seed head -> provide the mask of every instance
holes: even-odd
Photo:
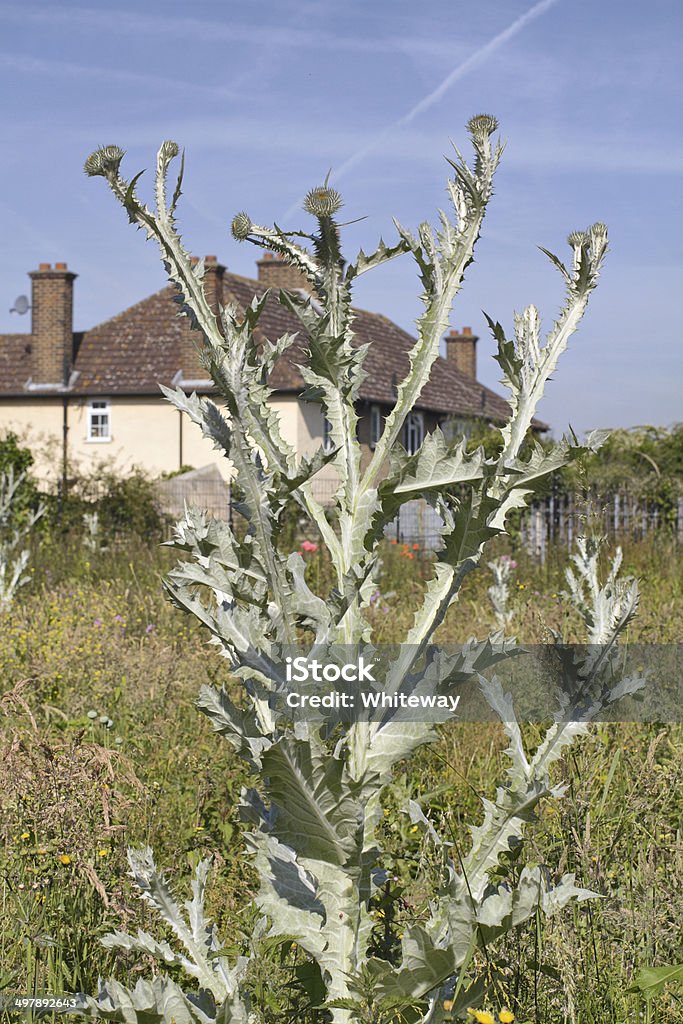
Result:
[[[482,114],[472,117],[467,124],[467,129],[473,138],[477,141],[487,139],[498,127],[498,121],[494,116],[486,114]]]
[[[252,230],[252,222],[248,215],[243,211],[235,215],[232,221],[231,230],[234,238],[239,241],[247,239]]]
[[[308,192],[303,204],[303,209],[307,212],[317,217],[331,217],[342,207],[343,203],[340,193],[335,190],[324,185],[315,188]]]
[[[84,169],[87,176],[102,176],[107,178],[111,178],[118,175],[119,167],[124,155],[124,151],[117,146],[105,146],[99,148],[90,155],[85,162]]]

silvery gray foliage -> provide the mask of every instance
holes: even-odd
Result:
[[[0,613],[8,610],[12,604],[19,588],[29,581],[25,572],[30,556],[25,544],[32,528],[45,512],[45,505],[39,505],[20,526],[15,523],[15,504],[17,495],[26,475],[24,471],[15,478],[13,466],[5,473],[0,474]]]
[[[516,564],[508,555],[502,555],[487,564],[493,576],[494,583],[486,589],[495,615],[497,625],[504,630],[512,620],[514,613],[509,606],[509,583]]]
[[[429,378],[465,270],[471,262],[503,147],[491,142],[497,121],[483,114],[467,124],[475,156],[471,166],[457,150],[448,162],[454,174],[447,184],[450,212],[439,211],[436,229],[424,221],[414,233],[396,222],[398,241],[344,261],[336,215],[342,198],[326,184],[308,193],[304,209],[317,221],[312,234],[260,226],[244,211],[233,219],[233,236],[277,253],[304,274],[317,299],[282,290],[276,298],[300,321],[307,343],[304,399],[320,404],[331,426],[332,450],[301,460],[283,437],[269,399],[268,374],[294,338],[264,339],[258,328],[267,297],[256,298],[245,311],[229,304],[214,312],[203,291],[204,263],[193,264],[175,228],[175,209],[181,193],[182,167],[169,201],[168,168],[180,149],[168,141],[158,151],[154,211],[137,197],[138,175],[129,181],[119,173],[124,152],[113,146],[99,150],[86,161],[87,174],[103,176],[135,225],[158,242],[169,277],[178,285],[181,307],[197,330],[200,356],[217,389],[213,398],[164,389],[167,398],[193,421],[233,465],[249,530],[241,541],[228,524],[189,508],[176,528],[175,547],[186,555],[166,583],[172,601],[201,620],[245,689],[238,707],[225,689],[203,687],[198,707],[253,770],[256,785],[243,794],[243,815],[252,827],[247,838],[261,882],[256,901],[269,934],[293,937],[319,967],[335,1024],[357,1015],[363,998],[398,1007],[418,1003],[423,1020],[440,1020],[442,1003],[475,948],[525,921],[538,908],[552,914],[571,900],[592,897],[568,875],[555,884],[539,867],[525,867],[515,887],[493,885],[488,878],[501,853],[519,843],[540,799],[562,794],[550,781],[549,767],[614,692],[605,681],[611,658],[585,664],[587,693],[582,722],[568,703],[559,701],[554,723],[534,755],[526,754],[510,698],[495,677],[487,682],[482,673],[500,657],[489,641],[465,645],[452,671],[480,676],[486,697],[503,720],[509,740],[507,781],[484,806],[483,821],[472,830],[471,849],[460,863],[417,803],[409,813],[442,857],[443,881],[424,922],[405,928],[397,966],[369,955],[371,900],[383,861],[378,828],[381,795],[396,764],[436,735],[432,724],[383,718],[381,722],[354,722],[329,733],[312,723],[290,724],[268,701],[279,685],[277,652],[301,640],[316,650],[371,642],[370,600],[376,588],[379,540],[403,503],[424,495],[443,518],[442,541],[422,603],[385,681],[396,689],[418,663],[468,574],[479,565],[487,540],[505,532],[506,514],[525,503],[537,481],[602,440],[594,433],[583,448],[567,438],[546,452],[539,445],[520,455],[543,390],[584,311],[608,246],[604,224],[570,235],[570,265],[548,254],[566,282],[566,302],[544,343],[535,306],[516,316],[514,339],[490,320],[511,405],[500,455],[492,460],[435,430],[412,456],[398,445],[403,425]],[[131,866],[146,897],[170,925],[184,953],[141,932],[135,939],[116,933],[107,943],[152,953],[163,964],[183,965],[191,980],[193,996],[161,977],[130,992],[113,982],[103,984],[98,997],[81,997],[81,1012],[125,1022],[243,1020],[249,1013],[242,963],[229,966],[201,909],[206,866],[199,868],[186,921],[147,852],[131,855]],[[409,254],[418,267],[423,308],[406,375],[369,464],[362,469],[356,406],[367,347],[355,345],[351,296],[354,279],[401,254]],[[608,650],[635,609],[635,591],[623,592],[612,578],[600,586],[595,563],[582,559],[573,580],[587,624]],[[302,557],[280,549],[281,514],[290,497],[317,527],[329,553],[336,583],[331,593],[315,594],[306,581]],[[311,480],[325,462],[333,466],[339,479],[332,510],[318,503]]]

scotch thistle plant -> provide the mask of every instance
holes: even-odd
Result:
[[[8,611],[14,601],[18,590],[29,581],[29,576],[26,572],[31,553],[26,545],[32,529],[46,511],[45,505],[39,504],[34,510],[26,512],[23,518],[17,516],[17,501],[27,474],[21,471],[16,477],[12,466],[5,472],[0,474],[0,613]]]
[[[294,334],[266,340],[257,331],[269,295],[257,296],[248,308],[211,307],[203,289],[204,266],[187,254],[174,223],[184,165],[169,200],[168,170],[180,147],[164,141],[157,155],[154,210],[138,197],[139,174],[127,181],[120,172],[123,150],[110,145],[89,156],[84,170],[104,177],[132,223],[156,241],[185,313],[197,330],[201,358],[215,385],[215,398],[162,389],[231,462],[249,529],[241,540],[228,525],[190,508],[177,526],[174,544],[185,556],[165,584],[174,603],[203,622],[234,675],[243,681],[243,698],[235,704],[225,688],[203,687],[197,705],[252,770],[255,784],[241,795],[249,845],[261,884],[255,901],[262,916],[252,947],[233,963],[202,907],[209,862],[198,867],[191,900],[180,907],[148,850],[129,852],[131,870],[145,898],[171,927],[177,947],[148,934],[108,936],[106,945],[153,954],[163,971],[130,991],[116,981],[102,981],[97,996],[79,996],[80,1013],[129,1023],[251,1021],[247,967],[262,935],[290,938],[306,953],[326,1010],[334,1023],[398,1018],[434,1022],[461,1015],[487,996],[484,980],[466,988],[464,978],[475,951],[539,913],[553,914],[570,901],[595,895],[577,887],[571,874],[554,881],[539,866],[525,865],[515,884],[498,884],[489,877],[501,855],[518,846],[540,800],[562,793],[550,780],[550,767],[607,703],[641,683],[618,680],[610,651],[637,606],[637,590],[613,574],[601,585],[592,548],[583,546],[572,581],[595,650],[584,654],[580,705],[559,699],[549,731],[533,755],[526,753],[510,697],[497,679],[482,676],[503,654],[489,639],[471,641],[453,655],[435,650],[431,642],[468,574],[478,566],[488,540],[505,532],[507,513],[525,504],[537,481],[602,440],[593,434],[582,448],[573,438],[520,457],[539,401],[595,286],[608,243],[604,224],[570,235],[570,265],[547,253],[566,283],[566,302],[543,344],[538,310],[532,305],[515,317],[514,339],[490,319],[510,406],[499,455],[488,460],[482,449],[468,454],[465,438],[449,441],[439,429],[428,435],[418,452],[408,455],[399,444],[403,426],[429,378],[455,299],[473,255],[503,147],[492,139],[498,122],[485,114],[467,124],[475,159],[470,166],[456,149],[447,186],[450,212],[439,211],[437,228],[421,222],[415,234],[396,222],[398,240],[345,262],[336,218],[343,200],[327,183],[308,193],[304,206],[316,223],[311,233],[261,226],[243,211],[232,220],[233,237],[276,253],[304,275],[316,300],[285,290],[275,298],[299,320],[306,344],[304,400],[319,404],[331,427],[332,449],[300,460],[281,434],[279,420],[269,402],[268,374],[294,342]],[[295,722],[272,699],[282,691],[282,652],[304,643],[315,653],[373,643],[370,602],[377,585],[379,541],[402,504],[425,496],[443,519],[441,546],[414,621],[381,681],[389,692],[428,679],[441,692],[474,677],[503,722],[510,741],[507,780],[485,804],[468,852],[460,857],[417,802],[405,809],[441,863],[442,879],[422,920],[404,928],[398,955],[386,960],[371,952],[371,902],[382,887],[381,798],[397,764],[437,736],[434,723],[406,721],[389,711],[377,721]],[[371,459],[364,469],[356,436],[357,406],[367,348],[355,342],[351,298],[355,278],[405,253],[415,261],[422,285],[422,306],[408,368]],[[281,550],[282,511],[291,499],[319,531],[333,567],[334,585],[329,593],[312,592],[301,555]],[[334,468],[338,482],[331,507],[317,500],[313,478],[326,462]],[[166,967],[183,967],[190,981],[185,989],[162,973]]]

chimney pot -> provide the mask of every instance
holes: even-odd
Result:
[[[472,336],[472,331],[471,327],[467,326],[465,326],[462,331],[463,335],[468,337]]]
[[[58,262],[56,263],[55,264],[55,270],[64,271],[68,270],[67,263],[65,262]]]
[[[215,264],[217,263],[217,259],[216,255],[207,255],[204,260],[205,264]]]
[[[38,269],[41,271],[50,270],[51,268],[51,264],[49,263],[40,263]]]

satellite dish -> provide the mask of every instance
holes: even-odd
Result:
[[[25,315],[29,308],[30,308],[27,296],[23,295],[19,295],[15,301],[14,306],[10,309],[10,313],[14,312],[20,315]]]

